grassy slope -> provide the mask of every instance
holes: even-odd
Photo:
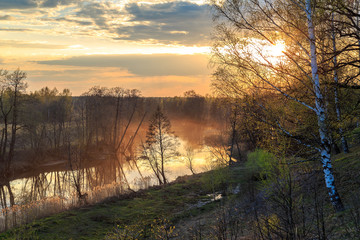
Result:
[[[201,218],[204,214],[208,215],[221,204],[218,202],[214,202],[199,208],[193,206],[201,200],[209,199],[208,194],[221,189],[227,189],[237,186],[241,181],[241,177],[244,170],[240,168],[234,168],[230,170],[228,169],[219,170],[182,178],[164,187],[157,187],[144,191],[126,196],[122,199],[111,199],[104,203],[86,207],[80,209],[69,211],[36,221],[30,224],[8,232],[0,234],[0,239],[102,239],[118,225],[130,225],[142,220],[146,221],[161,216],[166,218],[175,224],[179,222],[183,223],[195,218]],[[334,166],[339,190],[345,204],[353,199],[354,194],[359,195],[360,179],[359,181],[360,165],[360,146],[352,149],[351,154],[340,154],[335,157]]]
[[[218,204],[217,202],[211,203],[200,208],[190,207],[202,200],[211,198],[206,195],[213,191],[223,187],[224,183],[229,184],[235,184],[238,180],[234,175],[239,176],[235,170],[230,171],[225,170],[209,172],[193,176],[184,177],[164,187],[155,187],[151,189],[134,194],[130,194],[122,199],[111,199],[103,203],[74,210],[68,211],[33,222],[33,223],[5,233],[0,234],[0,239],[22,239],[26,238],[31,239],[103,239],[107,233],[111,232],[116,225],[128,225],[133,224],[141,220],[149,220],[157,217],[162,216],[175,223],[180,220],[188,217],[197,215],[215,208]],[[217,182],[209,183],[209,178],[218,180]],[[227,181],[231,178],[231,182]]]
[[[351,149],[351,152],[347,154],[342,153],[337,155],[334,162],[334,170],[336,175],[336,179],[340,195],[342,196],[345,201],[345,204],[353,198],[352,194],[360,194],[360,145]]]

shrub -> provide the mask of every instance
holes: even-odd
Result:
[[[256,179],[265,180],[268,176],[269,174],[273,172],[274,164],[276,159],[274,155],[264,150],[260,149],[257,149],[253,152],[249,153],[247,157],[247,161],[245,165],[247,169],[248,177]]]
[[[217,168],[210,171],[203,175],[201,180],[205,191],[214,193],[215,194],[216,191],[224,191],[227,189],[227,185],[229,174],[229,169],[226,167],[217,167]]]

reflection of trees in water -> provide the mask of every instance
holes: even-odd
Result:
[[[80,169],[76,168],[68,171],[56,171],[44,173],[38,173],[37,175],[21,180],[21,187],[12,189],[9,183],[6,183],[0,186],[0,200],[1,208],[4,209],[15,204],[27,204],[47,198],[58,196],[67,199],[71,198],[71,195],[79,189],[82,194],[88,193],[97,188],[113,184],[121,186],[122,191],[128,188],[129,184],[124,175],[125,173],[123,167],[126,162],[120,158],[109,158],[94,166],[88,166]],[[14,200],[14,204],[10,203]],[[9,199],[11,195],[12,200]]]
[[[24,184],[22,187],[22,197],[20,194],[20,199],[21,203],[26,203],[43,199],[47,197],[61,196],[64,197],[69,198],[72,193],[77,193],[79,198],[86,193],[98,187],[102,187],[109,184],[122,182],[123,176],[120,164],[117,164],[116,160],[108,160],[97,166],[79,169],[75,169],[68,171],[60,171],[48,173],[41,173],[25,180]]]
[[[213,104],[209,99],[202,98],[193,94],[183,98],[139,98],[139,93],[135,90],[116,88],[111,89],[95,87],[80,97],[72,97],[68,90],[60,92],[46,88],[29,95],[22,95],[22,110],[19,114],[18,125],[22,127],[20,131],[16,133],[16,145],[13,145],[15,154],[13,163],[23,163],[27,166],[17,168],[12,165],[11,171],[4,171],[0,168],[0,202],[3,209],[15,204],[36,204],[44,199],[55,199],[55,196],[61,196],[61,200],[56,198],[58,208],[63,209],[63,204],[79,204],[81,196],[91,202],[100,199],[111,191],[118,193],[131,188],[124,168],[127,164],[141,176],[136,182],[136,186],[147,187],[151,181],[148,177],[142,175],[136,161],[135,150],[139,144],[141,137],[145,137],[146,127],[141,123],[146,122],[160,101],[164,101],[165,109],[174,123],[174,129],[180,136],[196,148],[202,143],[204,138],[214,127],[204,123],[218,114],[210,114]],[[29,174],[32,169],[48,172],[38,173],[23,181],[20,194],[15,188],[11,189],[9,180],[18,177],[14,174],[20,169],[19,174]],[[51,169],[52,163],[62,165]],[[3,132],[11,134],[11,125],[8,130]],[[9,95],[13,94],[12,90],[4,93]],[[107,187],[113,190],[102,190]],[[65,172],[66,167],[71,170]],[[51,207],[54,212],[56,207]],[[9,143],[1,146],[9,146]]]
[[[41,173],[23,180],[22,185],[18,190],[14,192],[15,195],[16,205],[12,206],[9,201],[9,193],[8,188],[4,185],[0,186],[0,199],[2,210],[0,217],[0,231],[2,231],[18,225],[27,223],[37,218],[46,216],[63,211],[72,207],[80,206],[85,203],[91,204],[102,201],[108,197],[119,196],[127,189],[127,185],[124,181],[122,166],[125,164],[118,159],[110,158],[95,166],[89,166],[79,169],[75,169],[67,171],[57,171],[45,173]],[[82,199],[78,194],[78,189],[81,189]],[[144,183],[143,186],[149,186]]]
[[[14,196],[11,189],[10,184],[11,183],[7,182],[6,183],[0,186],[0,193],[1,207],[4,208],[10,204],[15,201],[14,198]]]
[[[23,181],[23,185],[21,187],[21,191],[16,197],[17,201],[16,204],[26,204],[34,201],[38,201],[47,197],[60,196],[64,196],[71,188],[70,176],[69,172],[57,171],[56,172],[44,173],[39,173],[38,175],[28,178]]]
[[[112,162],[100,165],[98,170],[90,169],[86,166],[73,166],[74,174],[58,172],[53,172],[45,175],[39,174],[27,182],[32,190],[26,201],[37,200],[52,193],[52,196],[64,194],[66,186],[77,184],[81,192],[109,183],[123,181],[126,187],[130,187],[124,169],[124,163],[128,163],[139,172],[142,180],[144,179],[136,162],[133,149],[137,148],[141,137],[145,137],[146,128],[141,124],[147,121],[148,116],[145,112],[151,113],[160,102],[164,102],[165,109],[173,123],[174,129],[180,137],[190,143],[194,143],[196,149],[202,141],[204,136],[213,129],[207,121],[212,119],[220,114],[212,114],[217,102],[190,92],[183,98],[140,98],[138,91],[118,88],[107,89],[107,88],[94,87],[80,97],[71,97],[71,93],[67,90],[60,92],[55,89],[44,88],[29,95],[23,95],[21,99],[22,110],[19,114],[19,123],[22,127],[22,131],[17,133],[16,153],[15,158],[29,160],[31,167],[67,159],[68,149],[68,144],[78,152],[71,155],[71,162],[77,162],[79,158],[92,161],[102,155],[117,159]],[[0,198],[5,206],[15,202],[9,183],[4,180],[0,192]],[[3,94],[13,94],[12,90]],[[15,178],[13,174],[6,179]],[[75,169],[84,169],[82,172]],[[64,181],[70,181],[70,185]],[[49,192],[43,196],[43,192]],[[211,122],[218,122],[216,119]]]

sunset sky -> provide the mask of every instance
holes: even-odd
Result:
[[[138,88],[144,96],[180,96],[185,91],[192,89],[201,94],[210,93],[210,70],[208,64],[211,41],[212,21],[209,7],[203,0],[181,1],[174,0],[166,1],[150,0],[146,1],[118,0],[0,0],[0,59],[2,69],[14,70],[18,67],[28,73],[29,92],[47,86],[51,88],[56,87],[60,90],[64,88],[69,88],[74,96],[79,95],[95,85],[110,87],[119,86],[126,88]]]

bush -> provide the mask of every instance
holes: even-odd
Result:
[[[256,179],[265,180],[268,176],[269,174],[273,172],[274,164],[276,159],[274,155],[264,150],[260,149],[257,149],[253,152],[249,153],[247,157],[247,161],[245,165],[247,169],[248,177]]]
[[[224,191],[227,189],[227,185],[229,174],[229,169],[226,167],[217,167],[217,168],[210,171],[203,175],[201,180],[203,185],[204,190],[208,192],[212,192],[214,195],[216,191]]]

